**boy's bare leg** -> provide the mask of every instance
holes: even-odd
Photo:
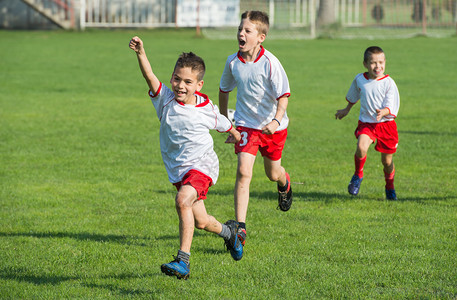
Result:
[[[256,156],[244,152],[238,153],[238,163],[236,179],[234,196],[235,206],[235,215],[237,221],[245,223],[246,219],[247,211],[249,200],[249,188],[252,177],[253,167],[255,160]]]
[[[175,204],[179,219],[180,248],[180,250],[185,252],[190,253],[195,224],[193,211],[192,207],[197,198],[197,192],[192,186],[188,185],[183,185],[180,189],[175,199]]]
[[[286,177],[286,173],[285,169],[281,166],[281,159],[274,161],[266,157],[264,157],[264,166],[265,172],[270,181],[275,182],[276,182],[281,186],[285,186],[287,181]]]
[[[391,154],[381,153],[381,160],[384,168],[384,172],[387,174],[391,174],[394,170],[393,155],[394,154]]]
[[[373,141],[369,136],[365,134],[361,134],[358,139],[357,147],[355,155],[359,158],[364,158],[367,154],[369,148]]]
[[[195,226],[199,229],[203,229],[206,231],[213,233],[219,234],[222,230],[222,224],[218,221],[212,216],[208,214],[207,213],[203,200],[199,200],[195,202],[194,203],[192,207],[193,213],[195,220]]]

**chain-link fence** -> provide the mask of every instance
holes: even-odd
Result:
[[[247,10],[262,10],[268,12],[272,29],[269,34],[269,38],[278,38],[301,39],[321,37],[350,38],[398,38],[422,35],[440,37],[456,35],[457,31],[457,0],[324,0],[240,0],[240,12]],[[233,37],[236,33],[236,29],[206,28],[203,32],[207,37],[217,39],[224,39],[228,37]]]
[[[236,34],[239,15],[246,10],[261,10],[269,13],[271,29],[269,33],[269,39],[283,38],[296,39],[303,39],[320,37],[357,38],[407,37],[416,35],[439,36],[437,37],[455,35],[457,31],[457,0],[19,0],[2,0],[0,4],[0,28],[30,28],[37,29],[51,22],[42,22],[41,19],[52,20],[52,16],[47,15],[48,10],[52,14],[61,14],[63,6],[65,14],[78,21],[71,22],[82,29],[86,27],[113,28],[151,28],[187,26],[201,28],[204,35],[212,39],[232,39]]]

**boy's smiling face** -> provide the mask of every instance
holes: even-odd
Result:
[[[248,53],[252,55],[257,53],[250,53],[255,52],[260,45],[265,39],[265,34],[261,34],[258,30],[255,23],[251,22],[247,17],[246,19],[242,19],[238,29],[237,37],[238,39],[239,51],[242,53]]]
[[[384,53],[373,53],[368,61],[364,61],[363,64],[367,70],[368,71],[368,75],[370,79],[378,79],[383,77],[384,76],[385,68],[385,64],[386,62]]]
[[[173,90],[176,100],[181,102],[185,104],[196,104],[195,92],[200,91],[203,85],[203,80],[198,80],[198,71],[194,71],[189,67],[176,67],[171,79],[172,90]]]

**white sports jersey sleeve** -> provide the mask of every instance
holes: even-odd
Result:
[[[376,80],[372,79],[369,79],[366,73],[359,73],[353,80],[346,96],[346,100],[351,103],[355,103],[360,99],[361,104],[359,120],[366,123],[379,123],[376,119],[377,114],[376,109],[388,108],[390,113],[379,121],[380,122],[390,121],[396,118],[400,105],[400,98],[397,86],[392,78],[388,75]]]
[[[212,178],[213,184],[217,182],[219,167],[219,162],[216,154],[213,148],[213,140],[208,130],[216,130],[220,132],[228,132],[232,127],[231,122],[224,116],[220,114],[218,109],[205,94],[196,93],[197,101],[197,105],[187,105],[176,100],[172,91],[162,84],[154,96],[150,91],[149,95],[156,110],[160,123],[160,145],[163,161],[168,174],[169,180],[173,183],[180,182],[185,174],[192,169],[197,170]]]

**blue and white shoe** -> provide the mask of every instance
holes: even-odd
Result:
[[[396,194],[395,189],[386,189],[385,191],[386,195],[386,199],[389,200],[398,200]]]
[[[360,186],[363,179],[363,177],[361,178],[354,174],[348,186],[348,190],[349,194],[356,196],[359,192]]]
[[[237,261],[242,259],[243,255],[243,246],[239,238],[238,237],[238,231],[239,225],[238,221],[230,220],[225,223],[230,229],[231,233],[231,235],[230,239],[226,240],[225,239],[225,244],[231,255],[233,259]]]
[[[174,260],[169,263],[163,264],[161,266],[161,271],[165,274],[169,276],[176,276],[178,280],[179,279],[185,279],[185,280],[189,278],[189,272],[190,274],[189,266],[184,262],[180,260],[176,257],[174,257]]]

